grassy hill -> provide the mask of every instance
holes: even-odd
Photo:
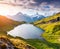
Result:
[[[0,14],[0,30],[8,31],[13,29],[15,27],[21,24],[26,23],[24,22],[20,22],[14,21],[4,16],[1,16]]]
[[[31,45],[35,47],[37,49],[60,49],[60,44],[54,43],[49,42],[45,40],[44,41],[39,39],[28,39],[27,42]]]
[[[58,13],[54,15],[43,19],[35,22],[34,23],[35,26],[42,28],[45,30],[45,28],[52,24],[52,25],[55,24],[60,24],[59,21],[60,23],[59,18],[60,20],[60,13]]]
[[[46,31],[41,35],[45,39],[45,41],[48,41],[46,42],[47,43],[49,42],[48,46],[50,44],[53,43],[51,47],[53,47],[54,49],[60,49],[60,13],[58,13],[54,15],[43,19],[45,19],[40,20],[33,23],[36,26]],[[56,46],[55,48],[53,47],[54,44]],[[58,48],[56,48],[56,47],[58,47]],[[57,46],[58,45],[58,46]]]

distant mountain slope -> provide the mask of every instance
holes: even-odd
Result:
[[[40,20],[46,17],[42,15],[39,15],[37,12],[34,16],[33,14],[32,17],[33,22],[38,21],[36,20]]]
[[[42,35],[44,39],[52,43],[56,43],[60,44],[60,13],[58,13],[50,17],[43,19],[39,21],[34,22],[34,25],[45,30],[45,31]]]
[[[34,26],[35,25],[39,27],[42,27],[44,30],[46,26],[47,28],[47,24],[48,25],[59,22],[60,20],[60,13],[58,13],[54,15],[46,18],[44,18],[41,20],[34,22]]]
[[[28,23],[34,22],[38,20],[40,20],[44,18],[46,18],[42,15],[37,14],[33,15],[29,16],[29,15],[21,13],[21,12],[17,13],[16,15],[8,17],[9,18],[10,18],[17,21],[24,21]]]
[[[10,18],[14,20],[19,21],[31,22],[33,21],[28,15],[24,14],[23,14],[19,12],[20,13],[18,13],[15,15],[14,16],[10,16]]]
[[[1,29],[5,31],[6,31],[10,30],[16,26],[20,24],[23,24],[25,22],[18,22],[10,19],[4,16],[1,16],[0,14],[0,31]]]

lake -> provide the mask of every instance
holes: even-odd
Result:
[[[17,37],[15,36],[21,37],[25,39],[36,39],[34,38],[41,39],[42,38],[41,35],[44,31],[41,29],[31,24],[24,24],[20,25],[16,27],[12,30],[6,33],[12,36]]]

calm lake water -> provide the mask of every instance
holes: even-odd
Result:
[[[25,39],[33,39],[37,38],[40,39],[41,37],[40,38],[41,35],[44,31],[42,29],[38,28],[31,24],[24,24],[20,25],[16,27],[12,30],[6,33],[12,36],[17,37],[15,36],[21,37]]]

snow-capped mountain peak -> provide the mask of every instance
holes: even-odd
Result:
[[[26,14],[24,14],[20,12],[16,14],[16,15],[8,17],[10,18],[17,21],[24,21],[28,23],[33,22],[39,20],[43,19],[41,18],[46,18],[42,15],[40,15],[37,13],[35,14],[30,16]]]

